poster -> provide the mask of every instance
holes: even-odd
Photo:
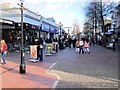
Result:
[[[31,54],[31,58],[35,58],[36,60],[37,56],[37,45],[31,45],[30,48],[31,53],[30,51]]]

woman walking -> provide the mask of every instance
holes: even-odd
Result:
[[[0,44],[1,48],[1,52],[2,56],[1,59],[3,60],[3,64],[6,64],[5,57],[5,53],[8,48],[6,42],[5,44],[5,40],[2,39],[1,42],[1,46]]]

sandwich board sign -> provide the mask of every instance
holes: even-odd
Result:
[[[38,60],[37,59],[37,45],[31,45],[30,48],[31,59],[28,61],[35,62],[40,61]]]

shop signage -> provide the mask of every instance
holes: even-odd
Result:
[[[49,32],[49,25],[45,23],[42,23],[42,31],[46,31]]]
[[[3,22],[9,24],[13,24],[13,22],[12,21],[4,20],[3,21]]]
[[[1,18],[0,23],[12,24],[13,24],[13,22],[8,20],[4,20],[2,19]]]

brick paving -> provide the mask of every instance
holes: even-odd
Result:
[[[51,66],[53,62],[51,61],[52,62],[47,62],[47,60],[43,62],[40,62],[34,63],[27,61],[30,60],[30,55],[28,54],[27,53],[25,58],[26,62],[26,73],[24,74],[20,74],[19,72],[20,58],[20,54],[18,53],[11,53],[7,56],[6,57],[6,64],[0,66],[0,70],[1,70],[0,74],[2,78],[0,78],[1,84],[0,83],[0,88],[52,88],[52,87],[56,80],[57,79],[56,76],[52,75],[46,73],[46,70]]]
[[[118,53],[113,51],[99,46],[89,48],[91,49],[91,54],[77,54],[75,53],[75,49],[71,48],[67,48],[67,49],[62,51],[63,54],[62,57],[56,64],[52,69],[48,70],[49,73],[53,73],[58,75],[60,77],[58,85],[57,84],[56,88],[118,88]]]
[[[30,55],[28,54],[25,55],[26,65],[26,74],[19,74],[20,54],[18,53],[11,53],[6,57],[7,61],[7,64],[3,65],[0,66],[1,71],[2,71],[0,75],[3,77],[1,78],[0,78],[2,81],[2,83],[0,87],[5,88],[51,88],[56,81],[59,81],[58,85],[57,82],[55,88],[117,88],[118,86],[118,53],[99,46],[95,46],[90,48],[91,52],[91,54],[77,54],[75,53],[75,49],[71,48],[67,48],[52,56],[44,56],[44,61],[42,62],[32,63],[27,60],[30,60]],[[55,65],[52,67],[50,66]],[[55,77],[58,76],[59,78]]]
[[[11,70],[8,71],[2,74],[2,88],[51,88],[55,81],[56,81],[56,77],[51,75],[45,74],[45,70],[46,69],[35,66],[29,66],[28,64],[27,69],[27,73],[25,74],[19,74],[19,67],[16,67]],[[3,67],[5,67],[4,65]]]

